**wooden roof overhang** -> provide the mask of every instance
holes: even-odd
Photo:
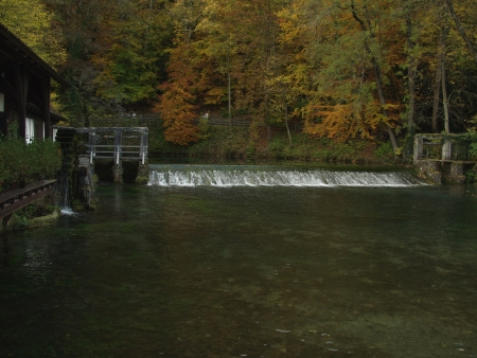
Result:
[[[15,63],[21,63],[28,66],[31,72],[42,75],[42,77],[48,76],[57,82],[63,85],[68,85],[67,81],[60,76],[57,72],[25,44],[7,29],[4,25],[0,23],[0,62],[5,62],[7,61]]]

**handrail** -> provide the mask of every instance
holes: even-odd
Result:
[[[41,198],[52,192],[56,184],[56,180],[44,180],[28,185],[24,188],[11,190],[0,195],[0,219],[7,218],[16,211],[28,205],[32,202]]]

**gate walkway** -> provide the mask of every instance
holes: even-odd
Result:
[[[123,162],[134,162],[133,168],[138,163],[136,177],[142,177],[147,176],[148,170],[148,127],[143,127],[59,127],[54,127],[54,132],[56,140],[61,144],[63,155],[63,172],[68,172],[72,162],[79,168],[86,168],[86,172],[93,173],[97,160],[105,161],[109,163],[113,162],[113,177],[115,182],[122,182],[123,172]]]
[[[90,160],[90,164],[93,164],[94,159],[112,159],[117,166],[123,161],[138,161],[145,165],[148,155],[148,128],[144,127],[90,127],[88,128],[75,128],[77,133],[87,135],[85,139],[87,150]]]

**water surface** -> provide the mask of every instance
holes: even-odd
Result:
[[[54,227],[7,235],[4,239],[0,265],[0,357],[8,357],[382,357],[477,357],[477,199],[475,191],[461,187],[352,188],[246,187],[158,187],[102,185],[97,192],[100,202],[97,212],[62,218]]]

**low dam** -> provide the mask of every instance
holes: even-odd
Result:
[[[301,187],[404,187],[422,185],[420,181],[407,172],[352,171],[346,170],[311,169],[276,166],[230,165],[150,165],[149,185],[165,187],[199,187],[203,186],[220,187]]]

